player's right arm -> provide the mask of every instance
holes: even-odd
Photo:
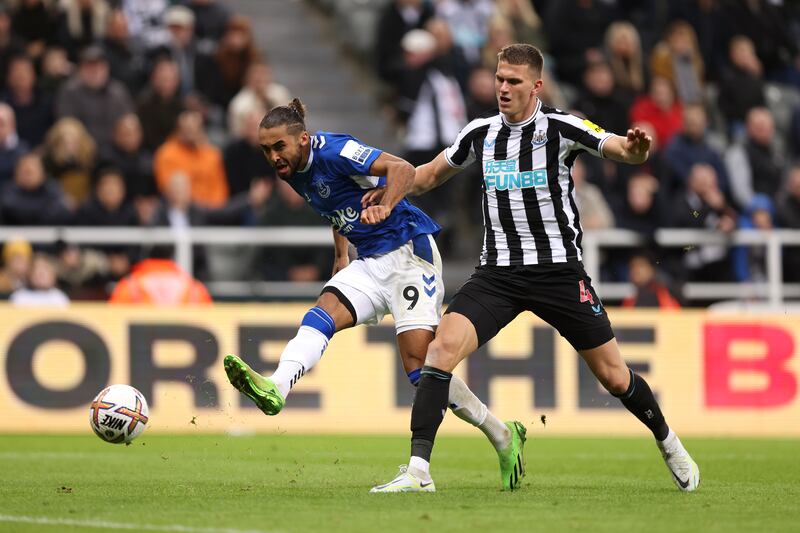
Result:
[[[332,272],[332,276],[349,265],[349,242],[346,237],[343,236],[333,229],[333,234],[335,253],[334,262]]]
[[[442,151],[431,161],[417,167],[413,184],[409,194],[416,196],[423,194],[443,184],[462,169],[454,168],[449,164],[445,155],[445,151]]]

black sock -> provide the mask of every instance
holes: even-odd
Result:
[[[452,374],[429,366],[423,366],[412,409],[411,422],[412,437],[411,442],[411,455],[430,461],[431,454],[437,430],[442,421],[448,402],[450,382]]]
[[[619,398],[623,405],[653,432],[656,439],[663,440],[668,436],[669,430],[659,406],[650,388],[645,380],[630,370],[631,381],[627,391],[625,393],[615,396]]]

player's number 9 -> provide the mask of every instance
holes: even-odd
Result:
[[[412,310],[418,302],[419,296],[419,291],[415,286],[411,285],[404,288],[403,292],[403,296],[406,300],[410,302],[408,310]]]

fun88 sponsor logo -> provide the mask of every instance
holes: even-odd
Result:
[[[507,190],[522,189],[547,185],[547,173],[545,169],[539,169],[522,172],[518,172],[518,160],[514,159],[494,161],[486,161],[484,164],[484,178],[486,189]]]

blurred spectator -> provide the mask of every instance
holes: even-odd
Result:
[[[221,40],[231,17],[230,11],[223,3],[218,0],[182,0],[192,11],[195,17],[195,30],[197,38],[201,40],[205,40],[215,43]]]
[[[685,104],[696,103],[703,103],[703,95],[704,67],[694,30],[687,22],[680,20],[672,22],[666,31],[664,40],[657,44],[651,53],[650,62],[651,74],[655,77],[663,77],[668,79],[676,89],[677,98]]]
[[[89,196],[91,188],[91,180],[96,167],[97,159],[97,145],[84,126],[77,120],[71,117],[67,117],[59,120],[48,132],[45,138],[43,154],[42,158],[48,174],[56,180],[67,197],[76,205],[84,200]]]
[[[743,36],[736,36],[729,43],[729,63],[722,71],[720,78],[718,101],[718,106],[728,125],[728,131],[733,133],[742,131],[747,112],[754,107],[765,106],[765,94],[762,64],[756,55],[752,41],[748,38]]]
[[[213,70],[202,82],[201,92],[217,105],[226,108],[232,99],[243,87],[246,75],[250,66],[260,61],[260,55],[255,45],[250,23],[247,18],[239,15],[234,15],[229,18],[223,34],[213,55]]]
[[[82,204],[75,216],[74,223],[80,226],[136,226],[138,221],[136,214],[132,206],[125,201],[126,196],[125,181],[119,170],[110,167],[100,170],[92,197]]]
[[[42,142],[46,132],[53,123],[52,100],[36,87],[36,71],[32,60],[25,55],[13,57],[9,63],[6,89],[2,94],[2,100],[10,105],[13,109],[17,118],[18,125],[17,130],[20,138],[32,147],[38,147]]]
[[[58,6],[51,7],[51,3],[44,0],[22,0],[17,4],[12,17],[12,25],[14,33],[23,39],[26,44],[26,52],[31,58],[38,60],[44,52],[47,45],[57,39],[59,20],[61,13]]]
[[[258,136],[259,124],[265,113],[265,110],[254,110],[245,118],[240,131],[241,136],[235,139],[225,148],[223,156],[230,195],[233,196],[249,190],[252,182],[257,179],[273,181],[275,177],[275,172],[267,162],[260,147]]]
[[[68,81],[60,90],[56,100],[55,110],[58,118],[67,117],[75,117],[85,126],[102,150],[109,146],[112,138],[114,125],[119,118],[132,110],[132,104],[126,88],[120,82],[110,79],[109,65],[102,49],[97,46],[89,46],[81,54],[77,75]]]
[[[506,19],[512,26],[512,31],[516,38],[517,42],[522,42],[536,46],[541,49],[547,49],[546,44],[546,39],[542,21],[535,9],[533,3],[529,0],[496,0],[496,11],[498,15]]]
[[[156,61],[151,73],[149,84],[139,96],[137,104],[137,113],[142,125],[145,146],[151,151],[155,151],[174,130],[178,117],[183,109],[183,104],[179,93],[180,83],[180,76],[177,64],[166,56]]]
[[[32,152],[20,157],[15,170],[14,181],[5,184],[0,191],[0,213],[3,225],[12,226],[28,226],[59,225],[65,223],[70,216],[61,190],[56,182],[46,178],[44,168],[40,157]]]
[[[33,257],[27,286],[18,289],[11,294],[9,299],[10,303],[17,306],[32,307],[64,307],[69,305],[69,299],[61,290],[56,287],[56,269],[52,258],[43,254],[37,254]]]
[[[719,68],[725,58],[724,56],[728,41],[733,31],[730,18],[729,9],[732,2],[716,0],[671,0],[666,7],[670,10],[669,19],[678,19],[687,21],[693,27],[698,42],[698,46],[705,66],[706,79],[712,81],[717,80]]]
[[[789,140],[791,144],[791,149],[793,157],[800,159],[800,105],[792,113],[790,128],[790,136]]]
[[[579,86],[586,66],[587,54],[596,56],[603,44],[604,34],[611,23],[619,17],[617,2],[613,1],[587,0],[560,0],[556,2],[550,2],[544,17],[550,51],[555,59],[557,79],[575,86]]]
[[[120,281],[116,286],[109,300],[110,304],[146,304],[156,306],[200,305],[206,305],[213,302],[204,285],[183,270],[172,258],[172,247],[153,247],[148,258],[135,265],[131,273]]]
[[[800,231],[800,164],[795,164],[789,169],[785,186],[778,198],[777,207],[778,218],[781,226]],[[784,276],[787,281],[800,281],[800,246],[784,247]]]
[[[682,124],[682,105],[675,97],[674,87],[668,78],[654,75],[650,82],[649,93],[638,98],[633,105],[630,111],[630,122],[646,121],[652,124],[662,146],[668,145],[673,136],[680,131]]]
[[[617,21],[610,25],[605,34],[605,50],[614,78],[614,85],[620,90],[628,93],[628,98],[632,98],[645,90],[645,74],[642,55],[642,47],[639,34],[635,26],[628,21]]]
[[[641,171],[634,174],[628,179],[626,193],[623,203],[614,210],[617,227],[632,230],[645,235],[652,236],[658,228],[664,226],[664,211],[662,203],[663,196],[659,188],[658,180],[651,174]]]
[[[740,245],[733,248],[731,252],[733,265],[734,280],[739,282],[752,281],[764,281],[766,277],[766,269],[765,265],[766,247],[762,246],[744,246]],[[772,230],[775,225],[774,221],[776,216],[774,203],[771,198],[763,194],[755,194],[750,203],[738,219],[738,229]]]
[[[642,308],[679,309],[681,306],[678,300],[672,293],[668,285],[658,279],[655,260],[652,254],[646,251],[640,251],[631,255],[629,262],[629,274],[630,280],[634,287],[635,292],[623,300],[622,307],[629,308]]]
[[[111,263],[105,254],[91,249],[82,249],[75,244],[71,244],[61,241],[56,244],[56,272],[59,285],[63,288],[71,300],[82,299],[89,299],[94,300],[103,299],[107,297],[104,285],[112,279],[110,268]],[[124,271],[114,279],[118,279],[128,271]]]
[[[115,126],[113,142],[110,151],[103,155],[103,162],[120,170],[125,183],[126,201],[131,202],[139,200],[144,197],[151,197],[156,195],[156,189],[152,171],[153,165],[153,157],[142,147],[143,137],[141,124],[136,114],[130,113],[120,118]]]
[[[728,148],[725,154],[725,162],[727,166],[733,198],[739,208],[743,209],[749,206],[755,193],[762,193],[774,199],[781,187],[783,171],[784,159],[776,141],[774,121],[771,113],[767,108],[758,107],[750,110],[746,118],[746,138]]]
[[[145,49],[152,49],[165,44],[168,40],[168,33],[162,22],[162,16],[166,9],[168,4],[167,0],[122,0],[122,9],[128,22],[130,34]]]
[[[432,5],[425,0],[392,0],[382,9],[376,30],[376,52],[375,56],[378,75],[391,86],[401,84],[405,67],[401,42],[405,34],[414,29],[422,29],[427,22],[435,14]]]
[[[42,61],[42,73],[39,81],[39,85],[46,97],[52,100],[56,97],[62,86],[67,82],[74,71],[74,66],[69,60],[65,48],[53,46],[46,49]]]
[[[429,161],[442,150],[454,141],[459,131],[466,123],[466,108],[459,84],[445,65],[438,62],[437,44],[433,35],[424,30],[412,30],[403,39],[407,72],[401,92],[401,100],[399,106],[402,116],[408,120],[404,143],[406,159],[416,166]]]
[[[124,85],[131,95],[137,94],[142,87],[145,70],[144,53],[131,37],[126,16],[122,10],[114,10],[108,15],[105,35],[101,42],[102,47],[109,62],[110,68],[110,76]]]
[[[434,17],[426,23],[424,29],[432,34],[436,41],[436,51],[437,61],[443,66],[444,70],[450,71],[462,88],[466,88],[468,79],[471,69],[462,51],[455,46],[452,33],[449,25],[442,19]]]
[[[736,212],[727,204],[724,195],[718,187],[716,173],[710,164],[695,164],[690,171],[686,191],[673,201],[672,220],[673,226],[697,229],[707,229],[725,233],[729,233],[736,229]],[[685,247],[684,264],[692,279],[700,281],[727,281],[731,279],[730,265],[728,261],[728,251],[726,245],[703,245]]]
[[[289,90],[284,86],[274,82],[272,78],[272,68],[265,62],[256,62],[249,66],[245,79],[245,85],[231,101],[228,107],[228,128],[232,135],[242,138],[246,133],[242,131],[243,123],[248,115],[254,110],[269,110],[276,106],[288,103],[291,98]]]
[[[467,119],[472,120],[497,107],[497,103],[494,83],[495,81],[495,72],[486,68],[476,68],[470,74],[468,86],[469,91],[467,99]]]
[[[575,193],[575,201],[580,213],[580,222],[583,229],[588,230],[594,230],[612,228],[615,222],[615,217],[599,188],[591,183],[586,182],[586,170],[581,159],[579,158],[574,161],[571,172]]]
[[[68,50],[78,51],[102,39],[105,35],[106,25],[111,11],[106,0],[61,0],[60,4],[63,10],[62,31]]]
[[[797,41],[796,30],[791,28],[793,17],[787,16],[785,2],[769,2],[761,0],[736,0],[726,3],[735,34],[746,35],[755,45],[757,54],[770,78],[787,83],[800,84],[800,74],[798,70],[800,63],[800,46]]]
[[[17,36],[16,32],[12,32],[11,18],[8,9],[4,4],[0,4],[0,86],[5,87],[6,83],[6,76],[10,60],[15,57],[24,53],[24,44]]]
[[[477,65],[480,61],[481,50],[487,41],[489,21],[493,14],[494,7],[492,0],[439,0],[436,4],[436,16],[443,19],[449,24],[456,47],[461,49],[469,65]]]
[[[158,189],[163,195],[167,189],[168,182],[175,173],[184,173],[189,177],[191,184],[192,200],[207,207],[222,207],[229,195],[223,159],[220,150],[207,141],[201,114],[194,111],[186,111],[179,116],[174,134],[157,150],[154,160],[154,173]]]
[[[195,203],[192,199],[192,183],[186,175],[177,171],[169,178],[162,202],[155,213],[150,225],[159,226],[166,226],[176,229],[209,225],[219,226],[224,225],[251,225],[256,222],[272,190],[272,183],[265,180],[255,180],[251,185],[249,191],[233,197],[230,202],[218,208],[213,208]],[[205,247],[195,245],[193,256],[193,269],[198,278],[207,279],[210,273],[209,256]]]
[[[486,41],[481,52],[481,66],[494,70],[496,70],[498,60],[497,55],[501,49],[517,41],[511,21],[501,16],[495,16],[490,19],[487,37]]]
[[[199,90],[198,81],[204,79],[208,74],[210,60],[207,47],[200,47],[195,38],[195,17],[192,11],[184,6],[176,5],[167,9],[163,18],[169,32],[169,39],[166,45],[156,50],[156,56],[166,55],[175,61],[179,71],[180,89],[180,95],[185,96],[194,91]]]
[[[670,195],[685,188],[687,178],[691,168],[698,163],[705,163],[711,165],[716,171],[720,188],[724,193],[729,194],[730,190],[727,171],[720,155],[707,141],[706,134],[708,127],[708,122],[706,112],[703,106],[698,104],[684,106],[683,115],[683,127],[682,132],[674,136],[664,152],[664,160],[668,173],[665,185]]]
[[[11,239],[4,244],[2,249],[3,267],[0,271],[0,295],[6,296],[25,285],[30,268],[33,251],[29,242],[22,239]]]
[[[285,281],[302,282],[317,281],[329,275],[333,259],[332,250],[318,247],[288,248],[271,247],[262,249],[263,259],[257,262],[263,266],[265,279],[272,281]],[[269,227],[294,226],[319,226],[325,223],[307,204],[304,198],[295,192],[287,182],[279,179],[275,181],[277,194],[272,194],[266,206],[265,212],[261,219],[261,225]]]
[[[0,185],[10,181],[13,176],[17,163],[20,157],[29,151],[28,145],[18,137],[16,129],[16,122],[13,109],[8,105],[4,103],[0,103]]]
[[[584,84],[581,93],[574,106],[582,115],[589,117],[603,128],[618,135],[627,133],[628,123],[627,111],[631,101],[625,100],[625,92],[616,89],[612,71],[608,63],[604,61],[593,61],[586,68],[584,75]]]

